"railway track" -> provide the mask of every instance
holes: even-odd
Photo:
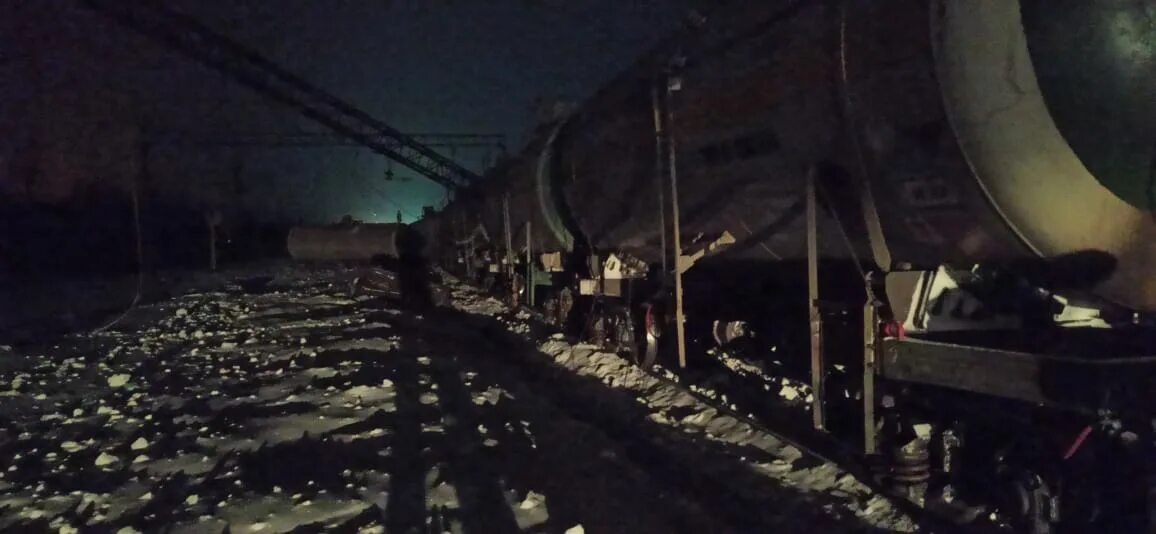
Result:
[[[922,531],[947,533],[954,532],[975,532],[994,533],[1007,531],[989,523],[960,525],[944,515],[935,513],[900,496],[893,495],[886,486],[878,481],[860,454],[828,435],[801,429],[808,421],[801,421],[800,411],[771,403],[764,405],[761,416],[746,415],[691,386],[694,382],[685,383],[671,378],[668,374],[651,369],[643,369],[648,375],[682,391],[714,409],[763,432],[770,434],[804,452],[809,456],[838,466],[853,474],[859,480],[887,499],[899,509],[913,518]]]
[[[785,515],[774,504],[776,495],[769,487],[781,481],[753,476],[749,469],[702,471],[695,465],[723,456],[757,459],[758,450],[740,447],[701,447],[703,440],[671,440],[668,430],[652,422],[650,409],[629,410],[605,409],[608,405],[617,408],[627,404],[643,408],[621,388],[607,389],[605,383],[592,384],[591,377],[579,376],[540,358],[541,342],[550,343],[549,329],[542,315],[523,310],[524,319],[512,320],[510,311],[496,317],[498,324],[479,322],[480,342],[489,344],[485,353],[518,355],[519,368],[527,383],[551,385],[539,388],[568,416],[598,428],[621,444],[633,463],[640,465],[660,482],[702,504],[719,519],[721,531],[748,531],[752,529],[796,527],[825,519],[808,513],[802,506],[791,506],[793,513]],[[962,532],[965,528],[891,494],[873,480],[864,463],[832,437],[800,430],[798,409],[745,410],[747,403],[730,393],[725,403],[707,393],[703,374],[674,374],[662,369],[642,369],[621,361],[660,386],[676,391],[704,407],[747,428],[753,434],[771,436],[781,448],[798,450],[801,456],[788,467],[826,465],[835,466],[907,516],[920,532]],[[773,395],[761,390],[740,395],[743,399],[766,398]],[[528,342],[525,333],[511,328],[518,323],[530,325]],[[975,532],[977,527],[970,524],[966,531]],[[992,526],[979,531],[999,531]]]
[[[641,413],[626,414],[613,410],[589,409],[594,401],[588,394],[592,389],[578,379],[571,381],[560,376],[555,370],[535,365],[521,367],[527,383],[554,384],[562,383],[560,387],[539,388],[539,393],[549,398],[556,407],[570,418],[597,428],[621,445],[631,463],[640,466],[659,483],[685,498],[698,502],[718,520],[719,532],[738,532],[797,526],[803,522],[823,524],[823,518],[818,515],[807,517],[798,509],[798,515],[785,514],[769,506],[761,495],[748,493],[741,488],[757,484],[752,480],[738,481],[745,475],[738,470],[702,470],[692,466],[700,454],[716,456],[723,454],[720,450],[705,450],[669,442],[655,423],[648,423]],[[489,353],[508,354],[517,353],[517,343],[508,340],[493,342],[498,336],[486,336],[491,342]],[[828,458],[813,453],[808,449],[805,454],[825,463]],[[530,357],[521,360],[527,364]],[[766,427],[751,425],[762,430]]]

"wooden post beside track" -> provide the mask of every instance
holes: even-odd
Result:
[[[686,351],[684,305],[683,292],[683,271],[690,266],[684,264],[681,242],[680,219],[676,155],[677,149],[675,142],[671,94],[679,88],[681,82],[671,77],[667,84],[667,107],[666,111],[668,163],[671,188],[671,195],[675,288],[675,309],[674,318],[676,325],[678,360],[680,368],[686,368]]]
[[[666,232],[667,228],[665,217],[665,206],[663,176],[664,157],[663,150],[665,133],[663,123],[661,103],[659,92],[659,83],[657,79],[652,85],[652,105],[656,152],[655,171],[656,188],[658,200],[659,230],[660,242],[662,253],[661,266],[663,274],[668,272],[668,252]]]
[[[475,251],[472,238],[467,240],[465,239],[469,237],[465,232],[467,225],[464,213],[460,218],[463,239],[465,240],[465,265],[467,279],[472,283],[476,283],[477,275],[474,269],[474,261]]]
[[[526,278],[527,306],[532,308],[534,304],[534,291],[535,287],[534,278],[534,262],[532,261],[531,222],[527,220],[526,225]]]
[[[822,326],[818,271],[818,229],[815,174],[813,169],[808,172],[806,180],[806,211],[809,309],[811,365],[812,405],[813,425],[816,430],[825,430],[824,383],[824,375],[825,367],[823,353]]]
[[[517,307],[518,303],[518,298],[516,291],[514,277],[516,273],[514,265],[512,230],[512,223],[510,218],[509,203],[509,195],[507,194],[502,197],[503,219],[503,224],[505,236],[505,256],[501,270],[502,274],[505,278],[506,290],[511,291],[509,305]],[[495,257],[495,261],[500,261]]]
[[[875,382],[876,363],[878,354],[878,303],[872,287],[872,281],[869,276],[865,281],[867,297],[863,312],[863,338],[864,342],[862,387],[863,403],[864,447],[864,454],[869,456],[877,453],[878,446],[875,423],[876,419],[875,411],[876,405]]]

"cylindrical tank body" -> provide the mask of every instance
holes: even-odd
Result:
[[[941,262],[1019,264],[1044,258],[1050,264],[1044,280],[1088,290],[1135,309],[1156,311],[1156,277],[1150,276],[1156,255],[1156,221],[1152,213],[1152,145],[1156,136],[1151,91],[1156,53],[1156,27],[1146,23],[1154,8],[1138,2],[1046,2],[1042,0],[911,0],[904,2],[851,3],[846,14],[843,45],[849,124],[853,129],[878,217],[872,223],[878,261],[885,267],[929,267]]]
[[[775,262],[805,258],[805,196],[807,176],[817,164],[834,159],[841,134],[838,103],[834,92],[837,70],[836,50],[831,44],[832,10],[827,3],[764,2],[735,11],[724,12],[683,40],[687,66],[679,69],[670,92],[664,69],[674,57],[676,49],[649,57],[604,88],[570,120],[556,142],[556,176],[579,231],[594,249],[623,251],[653,263],[663,258],[661,231],[670,236],[672,220],[669,153],[656,151],[656,109],[666,135],[673,136],[678,182],[679,217],[684,246],[729,232],[737,242],[716,259]],[[870,254],[863,239],[849,247],[841,238],[823,239],[820,253],[837,258]],[[840,236],[836,221],[824,213],[819,222],[825,235]],[[849,213],[843,223],[859,228],[855,213]],[[667,237],[667,258],[672,249]]]
[[[524,250],[527,242],[526,229],[529,224],[530,233],[530,243],[535,253],[570,250],[570,236],[565,226],[556,221],[557,216],[554,212],[559,204],[548,188],[541,188],[539,184],[550,158],[552,143],[560,126],[556,123],[546,123],[538,127],[533,133],[525,149],[517,156],[503,163],[501,167],[487,175],[486,182],[477,187],[477,213],[481,224],[485,227],[490,239],[500,247],[504,249],[506,237],[505,218],[508,210],[511,242],[516,251]]]
[[[556,244],[627,252],[653,263],[663,257],[661,234],[671,234],[669,167],[658,172],[652,92],[666,93],[667,81],[660,71],[676,57],[684,59],[663,114],[676,146],[679,214],[684,246],[728,231],[737,242],[713,260],[787,262],[805,257],[804,194],[807,174],[816,174],[821,189],[820,252],[824,257],[873,259],[882,270],[930,269],[940,264],[992,263],[1044,274],[1039,282],[1059,288],[1089,290],[1137,310],[1156,311],[1156,277],[1148,274],[1156,257],[1156,191],[1151,152],[1156,133],[1151,95],[1156,49],[1156,26],[1141,24],[1152,8],[1137,2],[1057,3],[1040,0],[899,0],[892,2],[741,2],[712,14],[704,26],[687,31],[607,85],[556,130],[530,144],[510,176],[487,192],[485,217],[501,243],[501,197],[509,192],[513,221],[538,217],[556,235]],[[532,182],[539,202],[523,202]],[[538,161],[534,180],[525,179],[531,161]],[[1064,263],[1066,257],[1097,260]]]
[[[292,258],[299,261],[349,261],[368,260],[378,257],[396,258],[399,253],[399,241],[406,230],[406,226],[402,224],[364,224],[358,223],[321,226],[298,226],[291,229],[288,236],[287,247]]]

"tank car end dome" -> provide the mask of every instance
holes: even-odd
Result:
[[[976,178],[995,210],[1030,249],[1045,258],[1085,251],[1100,251],[1116,258],[1116,270],[1097,289],[1101,295],[1137,310],[1156,311],[1156,135],[1156,84],[1156,6],[1130,1],[1079,2],[976,0],[963,2],[941,1],[942,13],[934,22],[937,68],[947,112]]]

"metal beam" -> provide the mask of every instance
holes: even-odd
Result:
[[[822,320],[820,305],[820,293],[818,273],[818,233],[815,173],[813,169],[808,171],[806,178],[806,206],[807,252],[811,367],[812,403],[813,425],[816,430],[825,430],[825,364],[823,355]]]
[[[879,347],[878,339],[879,325],[879,303],[872,287],[872,281],[870,277],[865,281],[866,289],[866,300],[863,311],[863,343],[864,341],[862,380],[864,440],[864,455],[875,455],[878,451],[878,442],[876,432],[876,392],[875,387],[876,371]]]
[[[512,224],[509,205],[509,194],[505,193],[502,198],[503,220],[503,228],[505,236],[505,255],[504,264],[501,269],[505,278],[507,289],[511,290],[511,305],[518,306],[518,297],[516,290],[514,258],[512,228]]]
[[[534,294],[536,285],[534,278],[534,272],[535,266],[532,257],[532,225],[531,221],[527,221],[525,226],[526,236],[526,280],[527,306],[532,308],[534,305]]]
[[[666,123],[668,131],[667,142],[671,200],[671,212],[673,231],[673,250],[675,262],[674,276],[675,280],[675,309],[674,318],[676,326],[678,360],[680,368],[686,368],[686,350],[684,304],[683,269],[680,261],[682,257],[681,228],[679,202],[676,148],[674,133],[672,97],[673,92],[680,88],[680,81],[673,76],[667,79],[667,98]]]
[[[661,265],[662,273],[668,273],[668,260],[666,210],[664,195],[663,172],[664,156],[663,151],[665,134],[662,114],[662,108],[658,82],[657,79],[652,85],[652,105],[655,136],[655,149],[656,153],[655,168],[655,176],[658,205],[659,232],[662,254]]]
[[[914,339],[888,339],[883,340],[879,375],[889,380],[923,384],[1045,405],[1079,410],[1092,413],[1104,407],[1105,398],[1114,405],[1133,408],[1145,404],[1135,399],[1149,397],[1156,380],[1156,356],[1112,357],[1099,355],[1088,357],[1054,355]]]

